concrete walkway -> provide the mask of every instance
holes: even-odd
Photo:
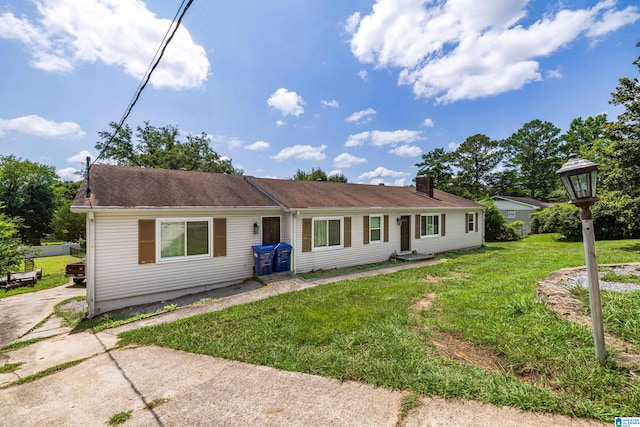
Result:
[[[522,412],[511,408],[500,408],[476,402],[449,401],[441,399],[423,399],[420,406],[405,418],[401,417],[401,405],[407,393],[377,388],[353,382],[341,382],[317,376],[290,372],[156,347],[144,347],[116,349],[119,332],[171,321],[203,312],[219,310],[232,305],[242,304],[335,281],[385,273],[432,264],[437,261],[433,260],[307,282],[295,277],[275,276],[265,278],[269,286],[238,293],[219,300],[175,310],[95,334],[62,330],[60,334],[17,350],[0,354],[0,366],[12,363],[23,363],[13,372],[0,375],[0,401],[0,424],[28,426],[104,425],[112,415],[132,410],[132,417],[125,425],[206,425],[245,426],[249,425],[290,426],[301,425],[366,426],[483,425],[527,426],[550,425],[582,426],[603,424],[548,415]],[[16,380],[64,363],[84,359],[82,363],[30,383],[8,386]],[[30,294],[35,301],[41,301],[40,296]]]

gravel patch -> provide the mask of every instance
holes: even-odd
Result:
[[[640,291],[640,285],[631,283],[615,282],[604,281],[602,278],[607,272],[613,272],[619,275],[631,275],[640,276],[640,265],[615,265],[611,266],[601,266],[602,269],[606,269],[606,271],[599,271],[599,283],[600,289],[605,290],[621,292],[625,292]],[[568,289],[578,286],[585,288],[588,288],[588,279],[586,269],[583,268],[576,271],[574,275],[563,282],[558,286]]]

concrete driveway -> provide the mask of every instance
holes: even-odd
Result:
[[[77,296],[86,296],[86,288],[82,285],[74,285],[70,280],[69,284],[41,291],[17,295],[0,299],[0,348],[15,341],[27,334],[32,328],[52,313],[55,305],[64,300]]]
[[[122,331],[174,320],[201,312],[217,310],[233,305],[247,303],[282,293],[291,292],[338,280],[394,271],[386,269],[311,282],[294,278],[269,282],[270,286],[258,289],[247,287],[246,291],[203,304],[176,310],[98,333],[63,331],[58,335],[10,352],[0,353],[0,365],[22,363],[15,371],[0,375],[0,425],[15,426],[104,426],[112,415],[131,411],[131,418],[124,424],[128,426],[386,426],[476,425],[481,426],[535,426],[546,425],[579,427],[606,424],[498,407],[473,401],[466,402],[427,398],[419,400],[419,405],[406,416],[402,416],[402,404],[408,393],[378,388],[354,382],[344,382],[317,376],[274,369],[152,346],[117,349],[117,334]],[[11,336],[22,335],[47,315],[47,308],[84,290],[66,286],[57,290],[43,291],[42,295],[29,294],[34,305],[42,305],[38,312],[16,323]],[[79,364],[25,384],[11,385],[13,381],[71,361],[80,360]],[[423,264],[412,264],[400,268],[414,268]]]

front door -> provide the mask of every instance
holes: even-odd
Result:
[[[400,228],[401,237],[400,248],[401,252],[408,251],[411,249],[410,242],[410,222],[411,216],[401,216],[401,230]]]
[[[280,217],[262,217],[262,244],[265,245],[271,244],[275,244],[280,242]]]

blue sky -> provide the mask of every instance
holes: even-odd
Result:
[[[620,77],[637,77],[637,67],[631,63],[640,55],[640,9],[634,1],[450,0],[417,1],[413,0],[273,0],[268,2],[243,0],[219,2],[195,0],[161,63],[127,121],[132,128],[148,120],[153,126],[176,125],[182,133],[209,134],[212,148],[252,176],[289,178],[299,169],[309,171],[314,167],[346,175],[350,182],[410,185],[422,154],[439,147],[449,150],[478,132],[496,140],[506,138],[532,119],[550,121],[565,132],[573,118],[607,113],[612,120],[620,112],[608,103]],[[0,155],[11,155],[54,166],[61,179],[74,180],[86,154],[95,158],[99,131],[110,130],[108,122],[120,120],[178,7],[179,1],[91,0],[9,0],[0,5]]]

